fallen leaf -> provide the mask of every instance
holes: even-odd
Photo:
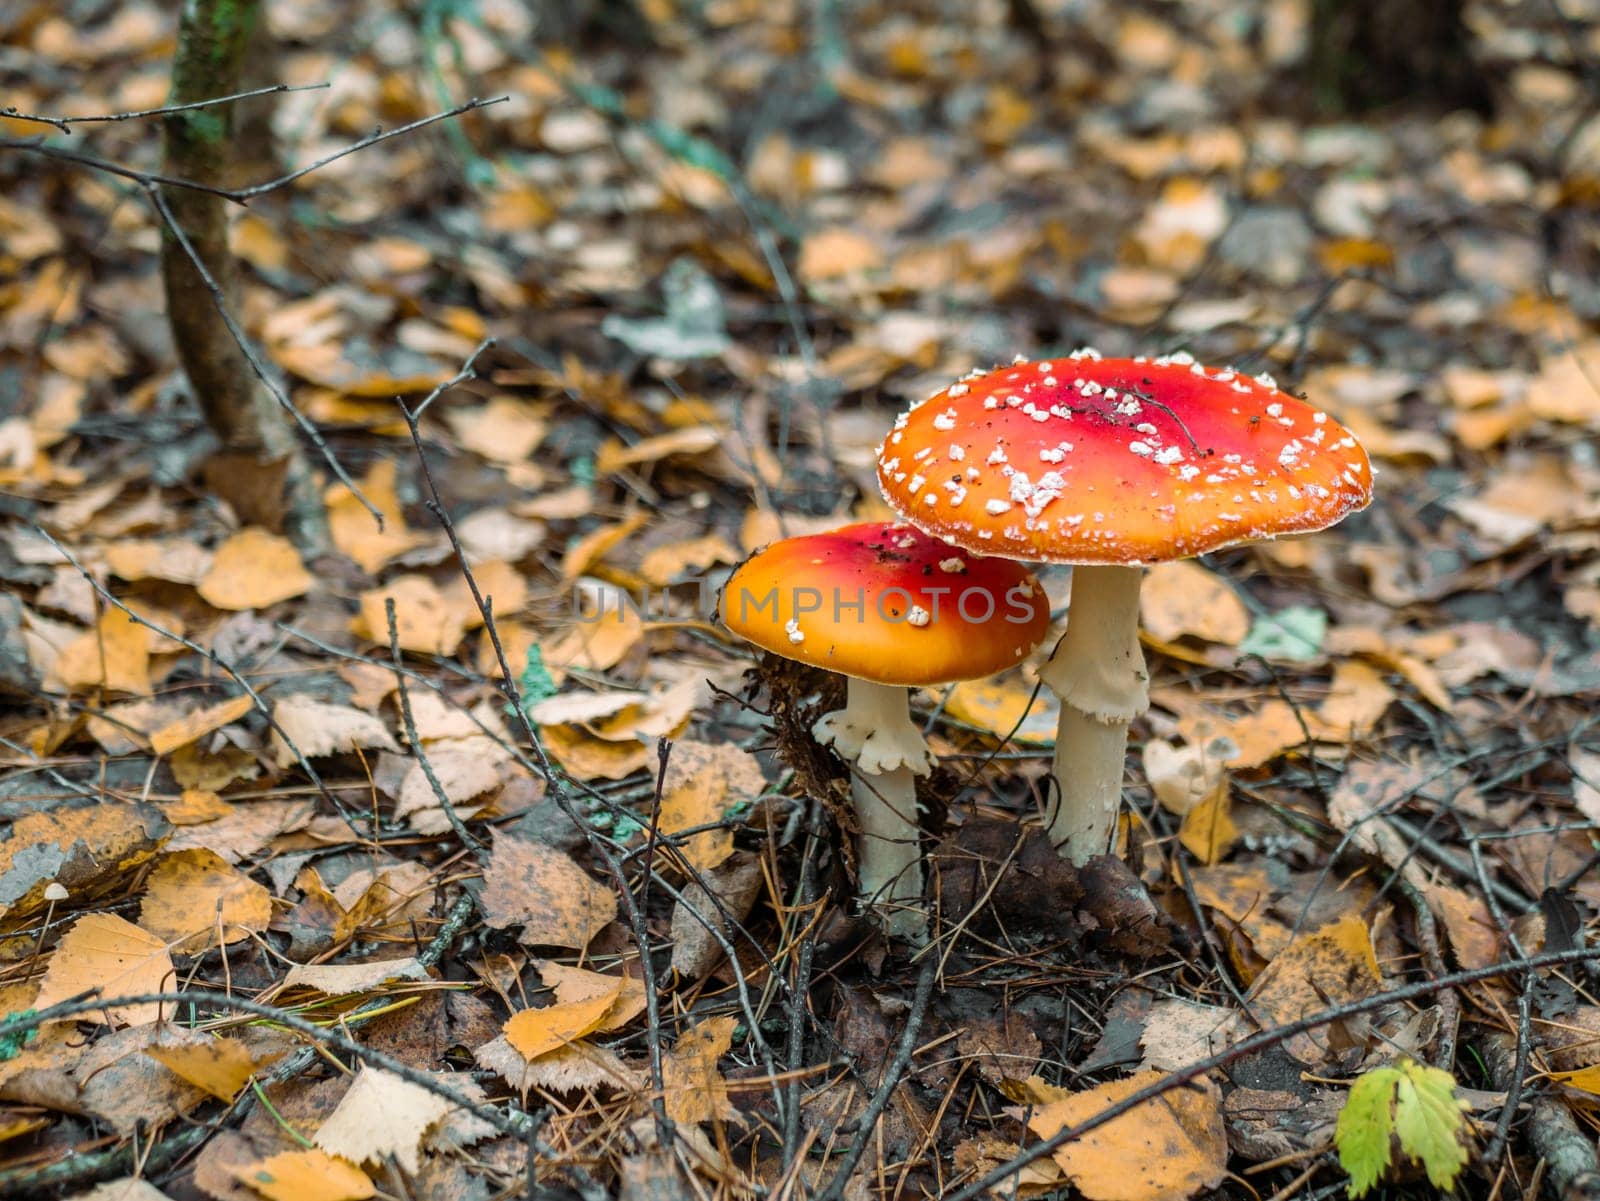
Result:
[[[166,1046],[156,1045],[146,1048],[144,1053],[183,1079],[221,1101],[231,1102],[258,1069],[279,1056],[271,1056],[258,1060],[244,1044],[235,1038],[208,1038],[204,1043]]]
[[[632,1093],[644,1087],[643,1076],[605,1048],[580,1040],[559,1047],[530,1062],[501,1035],[475,1050],[474,1058],[479,1065],[500,1075],[506,1082],[525,1096],[530,1089],[541,1088],[559,1092],[604,1088]]]
[[[496,396],[483,406],[449,412],[447,420],[460,446],[494,463],[508,464],[527,460],[544,439],[548,426],[539,407],[509,396]]]
[[[1284,1025],[1345,1003],[1369,997],[1383,986],[1368,926],[1358,915],[1351,914],[1318,929],[1297,935],[1274,959],[1254,983],[1247,997],[1255,1013],[1268,1025]],[[1285,1042],[1285,1049],[1298,1060],[1310,1064],[1322,1063],[1337,1044],[1352,1037],[1339,1023],[1294,1036]]]
[[[230,1168],[232,1175],[269,1201],[363,1201],[374,1196],[376,1191],[372,1181],[353,1164],[319,1150],[295,1150],[281,1153],[264,1160]]]
[[[1219,1088],[1203,1077],[1188,1086],[1174,1087],[1058,1148],[1053,1156],[1070,1181],[1090,1201],[1181,1201],[1217,1186],[1226,1175],[1228,1151]],[[1114,1103],[1164,1079],[1161,1071],[1145,1071],[1054,1101],[1030,1115],[1028,1128],[1044,1139],[1079,1124]]]
[[[166,941],[176,953],[197,954],[218,944],[219,933],[223,942],[232,943],[267,929],[273,914],[271,893],[208,849],[193,849],[165,856],[148,878],[146,891],[141,905],[139,923],[142,928]]]
[[[995,737],[1035,745],[1053,743],[1056,737],[1060,703],[1048,689],[1036,687],[1014,674],[1005,677],[966,681],[957,684],[943,694],[945,712],[953,717]]]
[[[119,609],[109,609],[101,615],[93,629],[65,647],[55,661],[52,674],[70,689],[96,688],[147,696],[151,691],[149,664],[149,630]]]
[[[869,238],[859,232],[843,227],[834,227],[819,230],[805,238],[801,246],[797,273],[804,282],[818,282],[878,269],[884,265],[883,255]]]
[[[154,731],[150,736],[150,747],[155,755],[164,756],[238,720],[254,708],[255,703],[249,695],[243,694],[217,704],[199,709]]]
[[[1227,646],[1237,646],[1249,632],[1251,622],[1249,612],[1232,588],[1219,576],[1192,560],[1176,560],[1156,565],[1147,570],[1139,594],[1141,623],[1147,632],[1163,642],[1173,642],[1182,637],[1190,637]]]
[[[487,925],[500,930],[515,924],[523,927],[521,941],[528,945],[567,947],[581,951],[617,914],[617,898],[611,890],[595,881],[567,856],[547,845],[502,833],[496,836],[490,862],[485,871],[481,904]]]
[[[386,600],[393,599],[397,637],[401,649],[420,654],[449,656],[455,652],[476,612],[468,613],[454,603],[427,577],[413,574],[401,576],[378,588],[363,592],[360,597],[360,614],[351,623],[352,631],[360,637],[387,648],[389,642]]]
[[[95,989],[111,1004],[67,1020],[134,1026],[159,1020],[163,1007],[157,1002],[114,1003],[117,997],[168,991],[177,985],[174,968],[164,941],[114,914],[92,913],[79,917],[56,945],[34,1006],[42,1009]]]
[[[731,805],[753,802],[766,788],[766,781],[754,756],[733,744],[712,744],[682,738],[672,744],[663,778],[657,824],[662,834],[675,835],[680,832],[725,821]],[[732,829],[716,828],[688,835],[682,846],[683,857],[695,869],[703,871],[715,868],[733,853]]]
[[[412,1175],[419,1171],[421,1143],[429,1128],[444,1118],[452,1108],[451,1102],[438,1094],[390,1072],[364,1065],[332,1114],[318,1129],[313,1140],[319,1148],[354,1164],[381,1163],[391,1158]]]
[[[604,1016],[621,994],[622,979],[613,977],[607,988],[584,998],[557,1003],[540,1008],[524,1009],[512,1015],[503,1028],[506,1039],[525,1059],[534,1060],[551,1050],[570,1043],[598,1029]]]
[[[278,700],[273,709],[273,716],[283,735],[274,730],[272,742],[277,763],[285,767],[297,762],[295,747],[308,759],[362,750],[385,750],[398,752],[400,748],[381,720],[374,716],[351,707],[318,701],[301,693]]]
[[[155,855],[171,832],[159,810],[150,805],[88,799],[21,812],[0,841],[0,914],[14,920],[41,911],[47,905],[46,891],[52,883],[66,888],[76,900],[94,899],[109,888],[122,887],[128,875]]]
[[[668,1117],[675,1121],[691,1125],[706,1120],[734,1121],[742,1124],[742,1117],[729,1098],[727,1084],[717,1068],[718,1059],[729,1050],[737,1021],[732,1017],[716,1017],[703,1020],[680,1036],[675,1046],[665,1058],[662,1067],[664,1100]]]
[[[1208,865],[1215,864],[1227,855],[1239,833],[1231,817],[1230,784],[1224,775],[1211,789],[1204,798],[1186,813],[1181,824],[1179,836],[1181,844],[1202,863]]]
[[[281,983],[284,990],[296,987],[309,988],[329,996],[342,996],[371,991],[390,981],[399,980],[427,981],[430,976],[415,957],[350,964],[294,965]]]
[[[392,559],[429,541],[427,536],[408,529],[396,489],[397,468],[392,458],[377,459],[359,485],[365,499],[383,515],[382,528],[359,498],[345,483],[334,483],[324,493],[330,533],[336,546],[370,574],[375,574]]]
[[[310,590],[315,581],[305,569],[298,553],[288,540],[258,527],[248,527],[237,532],[216,548],[210,568],[197,587],[200,597],[215,608],[226,610],[246,610],[263,608],[301,595]]]

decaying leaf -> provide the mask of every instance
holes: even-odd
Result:
[[[71,1020],[135,1026],[158,1020],[163,1008],[158,1002],[116,1003],[119,997],[173,991],[177,978],[165,941],[111,913],[89,913],[78,919],[60,941],[52,955],[35,1006],[41,1009],[92,990],[107,998],[107,1005]]]
[[[348,706],[330,704],[298,694],[279,699],[273,708],[273,716],[284,735],[274,734],[273,742],[276,757],[281,767],[297,762],[295,747],[309,759],[359,750],[385,750],[398,752],[400,748],[381,720],[370,714]]]
[[[167,942],[173,951],[193,955],[222,941],[229,943],[266,930],[272,916],[271,896],[267,889],[230,865],[210,850],[194,849],[166,855],[149,876],[138,923],[148,931]]]
[[[482,905],[487,923],[496,929],[520,924],[524,944],[583,949],[617,914],[617,898],[612,891],[591,878],[567,856],[543,844],[501,833],[495,839],[492,857],[484,875]]]
[[[1220,1088],[1203,1077],[1187,1086],[1174,1087],[1061,1146],[1053,1153],[1057,1163],[1079,1191],[1091,1201],[1181,1201],[1218,1185],[1226,1174],[1228,1151],[1222,1113]],[[1109,1105],[1164,1079],[1161,1071],[1146,1071],[1053,1101],[1031,1115],[1028,1127],[1043,1138],[1081,1123]]]
[[[215,608],[227,610],[243,610],[264,608],[301,595],[312,587],[314,580],[305,569],[298,553],[287,539],[256,527],[250,527],[236,533],[216,548],[210,568],[197,587],[200,596]]]

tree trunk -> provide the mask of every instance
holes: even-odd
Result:
[[[1470,56],[1470,41],[1463,17],[1464,0],[1313,0],[1308,79],[1318,108],[1329,114],[1349,114],[1399,102],[1415,102],[1448,108],[1488,109],[1490,96],[1482,76]]]
[[[283,527],[304,553],[316,557],[330,546],[319,489],[284,411],[259,379],[222,318],[213,295],[178,240],[164,228],[161,258],[169,324],[178,357],[206,420],[221,442],[227,477],[251,476],[258,484],[227,489],[227,498],[247,523]],[[188,104],[239,92],[247,50],[258,13],[258,0],[186,0],[179,28],[169,104]],[[165,119],[165,174],[215,186],[229,186],[234,142],[233,104],[169,114]],[[167,187],[162,195],[174,218],[216,284],[230,313],[237,314],[237,268],[228,243],[228,200],[190,189]]]

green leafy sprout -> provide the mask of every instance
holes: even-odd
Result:
[[[1456,1079],[1448,1072],[1403,1058],[1396,1065],[1372,1070],[1357,1078],[1336,1121],[1335,1140],[1342,1168],[1350,1175],[1349,1196],[1355,1200],[1371,1190],[1392,1166],[1396,1149],[1404,1159],[1421,1165],[1434,1187],[1449,1190],[1467,1162],[1465,1102],[1455,1098]]]

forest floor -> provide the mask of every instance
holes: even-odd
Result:
[[[272,0],[246,85],[305,88],[238,101],[238,183],[272,180],[370,136],[478,99],[497,101],[331,161],[238,207],[239,323],[324,441],[331,550],[281,535],[280,468],[221,457],[179,369],[163,316],[159,217],[136,182],[17,141],[158,171],[161,121],[0,121],[0,446],[0,1194],[207,1198],[902,1198],[1078,1192],[1093,1199],[1340,1197],[1363,1171],[1390,1197],[1431,1195],[1423,1170],[1470,1196],[1599,1195],[1600,1003],[1589,945],[1600,902],[1600,3],[1472,3],[1467,16],[1493,110],[1318,117],[1302,91],[1307,2],[816,5],[729,0],[551,5]],[[1380,469],[1373,505],[1329,531],[1151,569],[1141,603],[1153,706],[1132,730],[1122,871],[1079,878],[1040,833],[1056,709],[1035,668],[912,696],[941,766],[923,792],[935,937],[919,951],[852,912],[846,768],[807,733],[839,682],[759,658],[715,620],[714,591],[743,556],[778,537],[890,516],[875,486],[875,450],[897,413],[972,369],[1084,347],[1267,371],[1354,430]],[[21,2],[0,23],[0,107],[58,118],[148,110],[167,98],[175,5]],[[1425,1148],[1388,1140],[1386,1100],[1335,1146],[1335,1121],[1357,1077],[1415,1060],[1455,1078]],[[1041,568],[1060,629],[1071,570]],[[1039,1151],[1042,1140],[1092,1118],[1097,1129]]]

